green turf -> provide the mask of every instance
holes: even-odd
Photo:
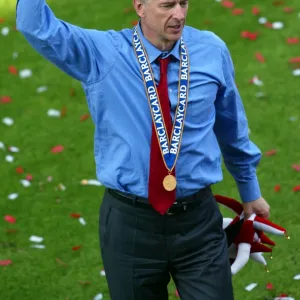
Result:
[[[2,218],[0,225],[0,260],[10,259],[14,262],[6,267],[0,267],[0,299],[20,300],[91,299],[98,293],[103,293],[105,299],[109,299],[105,277],[100,277],[101,263],[98,238],[98,214],[103,188],[79,185],[83,178],[96,178],[93,154],[93,125],[91,119],[81,122],[80,117],[88,112],[81,84],[69,77],[38,55],[18,32],[12,31],[5,37],[0,34],[0,96],[11,96],[13,100],[10,104],[0,104],[0,118],[11,117],[16,122],[11,128],[0,123],[0,142],[20,148],[20,153],[14,154],[15,160],[12,164],[5,161],[6,152],[0,151],[0,210]],[[300,283],[293,280],[293,276],[300,272],[297,234],[300,230],[299,194],[292,192],[293,187],[300,184],[300,174],[291,168],[292,164],[300,164],[300,118],[290,122],[290,117],[300,117],[300,77],[294,77],[288,61],[291,57],[300,56],[300,45],[286,45],[287,37],[300,37],[300,4],[298,0],[291,0],[280,6],[273,6],[271,0],[259,1],[236,1],[236,7],[245,9],[245,15],[232,16],[231,11],[213,0],[191,1],[188,24],[201,29],[212,30],[228,43],[235,65],[237,83],[244,102],[249,121],[252,139],[261,149],[263,153],[276,148],[277,155],[269,157],[264,156],[258,169],[258,174],[263,195],[271,205],[271,219],[287,228],[292,240],[278,238],[273,260],[269,262],[270,273],[266,274],[262,266],[251,262],[233,279],[236,299],[269,299],[284,292],[296,298],[300,296]],[[124,9],[131,6],[131,1],[49,0],[50,5],[57,17],[80,26],[104,30],[114,28],[132,27],[131,22],[137,19],[133,12],[124,14]],[[7,26],[11,28],[15,25],[15,1],[0,0],[0,17],[5,19],[0,28]],[[257,23],[258,17],[251,15],[251,9],[254,4],[258,4],[263,15],[271,21],[282,21],[286,24],[283,30],[272,30]],[[214,192],[238,198],[236,186],[228,172],[224,169],[224,181],[214,187]],[[34,76],[25,80],[11,74],[7,70],[11,64],[20,69],[31,68]],[[31,249],[29,239],[30,235],[44,236],[46,249]],[[59,109],[66,108],[66,117],[59,119],[47,117],[48,108]],[[256,31],[260,33],[256,41],[243,40],[240,35],[243,30]],[[28,174],[33,174],[32,186],[26,189],[18,182]],[[248,82],[256,74],[265,84],[261,87],[253,86]],[[65,151],[55,155],[49,152],[52,147],[60,144],[65,146]],[[80,213],[87,223],[84,227],[77,220],[70,217],[70,213]],[[243,290],[245,286],[253,282],[259,283],[252,293]],[[254,56],[257,51],[266,57],[266,64],[259,63]],[[14,225],[4,221],[4,215],[12,215],[17,219]],[[37,95],[36,88],[48,85],[48,91]],[[282,12],[285,6],[294,7],[295,11],[289,14]],[[20,195],[15,201],[8,200],[7,196],[16,192]],[[268,292],[265,285],[272,281],[274,288],[272,292]],[[20,166],[24,167],[25,174],[17,174],[15,169]],[[66,191],[56,190],[60,182],[66,186]],[[274,187],[277,183],[281,185],[281,191],[275,194]],[[79,251],[72,251],[72,246],[83,245]],[[170,283],[170,294],[174,296],[175,286]],[[265,98],[256,98],[258,92],[264,92]],[[17,59],[12,58],[13,51],[20,53]],[[59,264],[57,258],[66,263],[66,266]],[[75,95],[70,96],[70,89],[74,89]],[[47,181],[48,176],[54,177],[52,182]],[[86,281],[91,284],[84,285],[79,282]],[[18,230],[8,233],[8,229]]]

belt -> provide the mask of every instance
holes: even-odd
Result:
[[[166,215],[174,215],[188,211],[192,210],[197,207],[201,203],[201,199],[203,199],[203,197],[207,197],[212,194],[210,186],[208,186],[189,196],[177,199],[171,207],[167,210]],[[148,199],[130,194],[124,193],[120,191],[108,188],[107,190],[110,195],[119,200],[127,204],[134,205],[143,208],[153,210],[152,206]]]

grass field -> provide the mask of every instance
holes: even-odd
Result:
[[[87,107],[80,83],[67,76],[37,54],[14,28],[15,24],[15,1],[0,0],[0,29],[7,27],[11,29],[7,36],[0,35],[0,120],[8,116],[14,120],[13,127],[0,123],[0,139],[7,147],[0,154],[0,211],[2,220],[0,224],[0,260],[12,260],[9,266],[0,266],[0,299],[21,300],[73,300],[92,299],[101,292],[104,300],[109,298],[105,277],[99,276],[102,267],[99,249],[98,232],[98,214],[103,188],[94,186],[81,186],[81,179],[95,179],[93,151],[93,126],[91,118],[81,122],[81,117],[88,113]],[[300,196],[292,189],[300,183],[300,174],[291,165],[300,164],[300,78],[292,74],[293,68],[289,61],[292,57],[300,57],[300,44],[287,44],[287,38],[300,38],[300,4],[299,0],[281,1],[266,0],[257,2],[236,0],[234,8],[244,9],[243,15],[232,15],[233,8],[227,8],[213,0],[191,1],[188,24],[198,28],[213,31],[226,41],[231,52],[236,67],[236,79],[248,116],[252,139],[264,153],[276,149],[276,155],[264,155],[258,170],[258,174],[263,195],[271,205],[271,219],[287,228],[291,240],[276,237],[277,246],[274,251],[274,259],[269,262],[270,273],[266,274],[262,266],[251,262],[234,278],[235,300],[271,299],[282,294],[287,294],[296,299],[300,299],[300,282],[292,279],[300,270],[299,260],[300,206]],[[124,13],[126,9],[131,7],[131,1],[61,0],[57,1],[48,0],[57,17],[82,27],[104,29],[131,27],[136,18],[132,11]],[[228,172],[224,168],[224,181],[214,187],[214,192],[238,198],[237,187]],[[260,16],[265,17],[271,22],[282,21],[285,28],[276,30],[257,23]],[[32,69],[32,77],[24,79],[7,71],[11,65],[19,70]],[[45,249],[32,248],[29,239],[33,235],[44,237]],[[49,108],[63,110],[63,118],[51,118],[46,114]],[[256,41],[240,37],[242,31],[259,32]],[[73,213],[80,214],[86,222],[85,227],[69,215]],[[261,87],[248,82],[256,75],[264,82]],[[19,182],[32,174],[31,186],[26,188]],[[57,145],[64,145],[64,152],[53,154],[50,150]],[[245,291],[245,286],[253,282],[259,284],[252,292]],[[175,300],[175,286],[170,283],[170,299]],[[265,63],[258,61],[254,55],[259,51],[265,58]],[[7,215],[15,217],[16,223],[9,223],[3,219]],[[7,146],[15,146],[21,150],[17,153],[10,153]],[[254,16],[251,9],[257,4],[261,15]],[[37,88],[47,85],[48,89],[45,93],[37,93]],[[15,157],[11,164],[4,159],[9,154]],[[9,200],[8,195],[18,193],[18,199]],[[4,105],[5,100],[4,96],[10,96],[12,101]],[[274,285],[270,292],[265,286],[269,282]],[[282,186],[278,193],[273,189],[276,185]],[[75,246],[82,246],[77,252],[71,249]],[[295,9],[288,14],[286,7]]]

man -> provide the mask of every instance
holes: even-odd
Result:
[[[95,125],[95,157],[98,179],[107,187],[100,210],[100,237],[101,251],[111,297],[114,300],[164,300],[168,298],[167,287],[171,275],[183,300],[232,300],[233,295],[226,240],[222,226],[222,217],[209,186],[222,180],[221,152],[228,169],[235,178],[247,217],[253,213],[269,218],[269,206],[261,196],[256,170],[261,154],[258,148],[249,140],[247,120],[239,94],[234,82],[234,70],[229,52],[224,42],[211,32],[201,31],[185,25],[188,6],[188,0],[134,0],[133,5],[140,19],[139,25],[132,29],[101,31],[83,29],[57,19],[44,0],[19,0],[17,8],[17,27],[29,42],[38,52],[65,72],[82,82],[90,112]]]

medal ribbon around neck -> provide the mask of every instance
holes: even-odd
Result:
[[[175,119],[172,131],[171,139],[169,139],[166,128],[159,100],[157,89],[155,83],[152,69],[145,49],[139,35],[137,27],[133,28],[133,44],[136,56],[139,63],[149,104],[156,133],[164,163],[170,174],[174,168],[179,154],[181,144],[187,105],[189,86],[189,58],[186,46],[181,36],[180,55],[181,57],[179,74],[178,95],[178,103],[175,115]]]

